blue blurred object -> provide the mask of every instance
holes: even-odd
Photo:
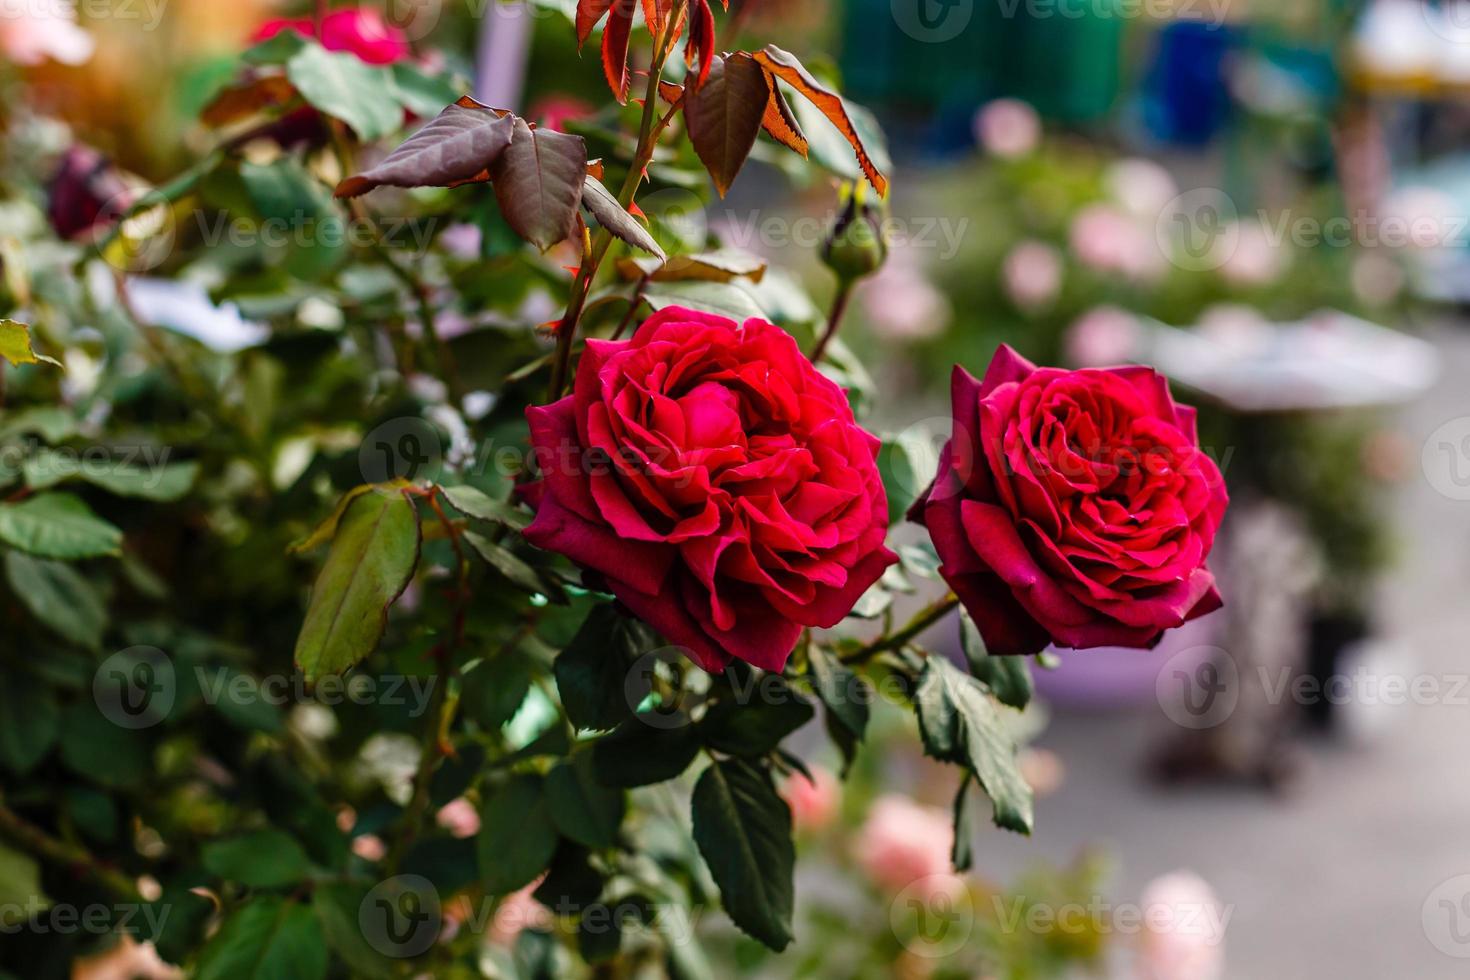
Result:
[[[1150,135],[1156,140],[1178,146],[1201,146],[1212,140],[1224,127],[1230,115],[1231,103],[1226,80],[1227,57],[1242,41],[1242,32],[1230,26],[1181,21],[1170,24],[1159,32],[1154,58],[1145,79],[1143,97],[1143,118]]]

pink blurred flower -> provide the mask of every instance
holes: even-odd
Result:
[[[1030,313],[1043,310],[1051,305],[1060,290],[1063,272],[1062,256],[1056,248],[1038,241],[1022,241],[1006,257],[1002,266],[1003,280],[1008,296],[1017,307]]]
[[[550,912],[531,896],[540,883],[540,879],[530,885],[505,897],[496,910],[489,934],[490,942],[506,947],[511,947],[522,931],[528,927],[547,928],[550,923]]]
[[[1132,157],[1118,160],[1109,167],[1105,179],[1110,195],[1126,211],[1132,216],[1149,221],[1155,221],[1172,199],[1180,193],[1177,184],[1168,171],[1158,163],[1143,158]]]
[[[1055,752],[1043,748],[1029,747],[1018,752],[1017,764],[1023,779],[1038,797],[1050,796],[1060,788],[1065,779],[1065,764]]]
[[[1162,259],[1150,234],[1134,219],[1115,206],[1104,204],[1093,204],[1084,208],[1074,217],[1069,233],[1069,244],[1080,261],[1098,272],[1122,274],[1133,280],[1151,279],[1161,267]]]
[[[76,23],[76,4],[65,0],[0,0],[0,51],[11,61],[22,66],[34,66],[48,59],[65,64],[81,64],[90,58],[95,47],[94,38]]]
[[[1256,286],[1268,284],[1279,276],[1283,268],[1283,254],[1278,244],[1272,242],[1265,228],[1257,221],[1246,221],[1239,224],[1235,246],[1220,268],[1221,277],[1238,286]]]
[[[152,942],[139,943],[129,934],[123,933],[118,943],[107,951],[75,962],[71,974],[72,980],[182,980],[184,974],[182,970],[163,961]]]
[[[565,123],[591,116],[595,111],[595,107],[586,101],[570,96],[558,94],[552,94],[539,99],[531,105],[526,114],[527,118],[537,121],[539,125],[545,128],[565,132]]]
[[[948,298],[927,279],[916,249],[909,247],[892,247],[887,260],[877,273],[865,280],[859,288],[862,305],[875,332],[894,339],[924,339],[939,335],[947,327],[951,314]]]
[[[1217,980],[1224,972],[1224,934],[1230,911],[1222,907],[1209,884],[1193,872],[1179,871],[1156,878],[1146,886],[1142,900],[1144,930],[1141,934],[1137,975],[1142,980]]]
[[[370,7],[340,9],[326,14],[322,24],[321,44],[330,51],[349,51],[368,64],[387,65],[407,59],[411,53],[407,37],[401,29],[387,22],[380,10]],[[309,38],[315,36],[315,25],[311,18],[282,18],[270,21],[260,27],[252,39],[257,42],[267,40],[287,29]]]
[[[1113,306],[1099,306],[1083,314],[1068,328],[1064,341],[1067,361],[1078,368],[1112,366],[1127,363],[1136,356],[1142,335],[1137,319],[1134,315]]]
[[[386,854],[386,847],[382,839],[375,835],[365,834],[352,838],[351,847],[353,853],[364,860],[371,862],[381,861]]]
[[[799,831],[821,831],[830,825],[837,814],[840,802],[841,790],[840,784],[835,775],[825,768],[814,766],[811,768],[812,780],[799,773],[793,773],[783,786],[782,794],[791,808],[794,827]]]
[[[475,836],[480,830],[480,817],[473,804],[461,796],[439,809],[436,820],[439,826],[448,830],[452,836],[461,839]]]
[[[1040,142],[1042,126],[1037,113],[1028,103],[1016,99],[1002,98],[989,102],[979,110],[974,121],[975,140],[989,153],[1000,158],[1013,159],[1028,155],[1034,151]]]
[[[887,892],[896,893],[912,887],[920,890],[925,901],[941,893],[955,894],[964,887],[962,879],[952,871],[950,854],[953,842],[953,826],[949,815],[936,809],[920,805],[903,796],[886,795],[875,801],[855,843],[855,856],[858,864],[874,883]]]

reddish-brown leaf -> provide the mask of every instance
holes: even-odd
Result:
[[[686,49],[686,63],[691,69],[698,57],[699,69],[693,87],[697,88],[703,85],[709,74],[715,46],[715,28],[713,16],[707,0],[689,0],[689,39]]]
[[[337,187],[335,195],[340,198],[354,197],[384,185],[403,187],[437,186],[450,187],[487,180],[493,163],[511,143],[514,123],[519,121],[505,110],[490,108],[467,97],[448,107],[375,166],[361,174],[347,178]]]
[[[774,75],[766,74],[770,95],[762,121],[762,127],[772,138],[806,158],[808,154],[809,144],[784,96]]]
[[[665,259],[665,254],[646,228],[628,211],[624,209],[615,197],[597,180],[589,176],[584,184],[582,201],[601,226],[620,239],[657,257],[660,263]]]
[[[774,45],[769,45],[751,56],[769,73],[790,85],[811,102],[834,124],[854,149],[858,162],[864,173],[880,195],[887,195],[887,180],[870,158],[849,116],[840,96],[821,85],[794,56]]]
[[[665,28],[669,15],[673,8],[673,0],[642,0],[642,4],[646,23],[651,34],[656,38]]]
[[[248,117],[264,110],[284,106],[296,98],[296,90],[283,73],[259,76],[248,81],[230,85],[221,91],[202,112],[201,119],[208,127],[221,127]]]
[[[586,177],[587,161],[585,144],[582,138],[545,129],[531,129],[523,119],[514,116],[512,141],[490,166],[496,197],[503,215],[514,230],[544,252],[570,234],[576,220]]]
[[[579,0],[576,12],[575,25],[579,48],[583,45],[596,25],[607,12],[614,0]]]
[[[637,0],[613,0],[608,21],[604,29],[602,44],[602,60],[606,79],[613,93],[621,105],[626,103],[629,80],[627,61],[630,34]]]
[[[677,83],[661,80],[658,86],[660,97],[672,105],[677,104],[684,94],[684,87]]]
[[[601,157],[587,161],[587,174],[592,177],[600,181],[604,178],[604,165]]]
[[[698,89],[686,90],[684,108],[686,126],[695,151],[709,172],[721,197],[725,195],[746,159],[760,130],[763,114],[769,98],[769,88],[764,70],[747,53],[738,53],[712,59],[709,77]]]

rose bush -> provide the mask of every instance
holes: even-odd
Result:
[[[780,672],[805,626],[835,626],[898,557],[886,548],[887,498],[875,461],[880,442],[858,425],[843,390],[819,373],[784,330],[755,318],[740,324],[723,317],[673,306],[649,318],[629,341],[589,340],[570,396],[527,412],[542,479],[527,490],[538,517],[525,533],[527,541],[567,556],[590,571],[627,607],[712,673],[735,659]]]
[[[1206,562],[1228,499],[1218,466],[1198,448],[1194,409],[1174,402],[1164,378],[1144,366],[1072,371],[1036,367],[1003,345],[981,381],[957,366],[952,383],[954,433],[942,452],[937,478],[913,509],[913,517],[928,528],[943,564],[941,571],[978,626],[991,653],[1032,655],[1052,643],[1063,647],[1152,646],[1166,630],[1218,608],[1222,604]]]

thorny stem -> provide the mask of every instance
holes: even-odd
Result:
[[[813,363],[819,363],[832,339],[835,337],[847,308],[855,280],[844,278],[839,281],[838,290],[833,300],[825,329],[810,357]]]
[[[671,121],[679,105],[674,105],[661,119],[657,114],[660,78],[675,39],[673,28],[682,15],[682,4],[670,12],[667,23],[655,42],[653,60],[649,68],[637,149],[618,197],[619,203],[626,209],[632,205],[645,168],[651,160],[660,135]],[[565,313],[557,328],[557,344],[547,402],[555,401],[562,395],[568,375],[571,350],[593,281],[612,241],[612,234],[603,227],[583,257]]]
[[[142,898],[132,880],[117,870],[108,867],[81,847],[55,839],[11,810],[0,795],[0,835],[42,859],[88,877],[126,901],[137,902]]]
[[[869,644],[840,658],[842,663],[851,665],[864,662],[881,653],[900,650],[957,608],[959,601],[952,593],[923,610],[899,631]]]

